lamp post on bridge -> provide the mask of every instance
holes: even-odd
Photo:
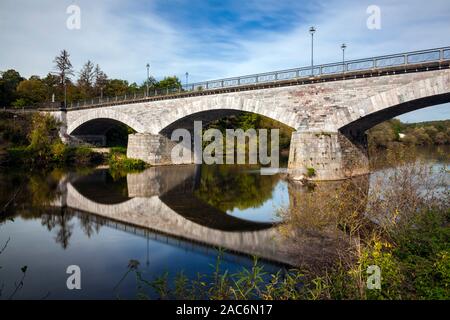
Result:
[[[314,76],[314,34],[316,31],[316,27],[315,29],[313,25],[313,27],[309,28],[309,33],[311,33],[311,76]]]
[[[146,96],[150,95],[149,94],[149,70],[150,66],[148,62],[146,65],[147,71],[146,87]]]
[[[185,83],[185,87],[187,91],[188,89],[188,80],[189,74],[187,71],[185,74],[185,80],[186,78]]]
[[[64,92],[64,110],[67,110],[67,88],[66,79],[64,76],[63,80]]]
[[[345,43],[344,42],[341,46],[342,52],[342,58],[343,74],[344,74],[346,70],[345,69],[345,50],[347,47]]]

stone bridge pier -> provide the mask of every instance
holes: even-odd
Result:
[[[172,161],[171,154],[173,147],[177,144],[168,138],[162,135],[147,133],[137,133],[128,135],[127,157],[141,160],[152,165],[170,165],[174,164]],[[183,164],[189,164],[193,161],[187,161]]]
[[[367,174],[369,171],[369,165],[367,143],[365,135],[354,137],[347,132],[297,131],[292,134],[289,157],[288,168],[289,174],[293,180],[305,179],[322,180],[338,180],[357,175]],[[172,141],[164,135],[147,133],[137,133],[135,134],[130,134],[128,138],[127,157],[141,160],[155,166],[160,165],[189,164],[193,164],[193,157],[186,158],[181,162],[173,163],[171,155],[173,148],[177,143]]]
[[[338,180],[350,177],[369,173],[369,165],[367,139],[365,134],[354,137],[348,132],[300,131],[292,133],[288,166],[290,177],[295,180],[304,178],[318,180]]]

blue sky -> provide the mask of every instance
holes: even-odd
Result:
[[[63,47],[69,51],[76,70],[89,59],[100,65],[110,77],[122,78],[140,83],[145,79],[147,61],[151,66],[151,74],[157,78],[167,75],[178,75],[181,79],[187,70],[191,80],[196,81],[303,66],[310,63],[310,36],[307,29],[314,24],[318,30],[315,36],[315,62],[322,63],[341,61],[340,43],[347,42],[346,58],[351,59],[450,45],[450,2],[446,0],[370,0],[285,1],[281,0],[234,0],[224,1],[188,0],[107,1],[71,0],[1,0],[0,5],[0,44],[0,70],[14,68],[27,77],[34,74],[44,75],[51,71],[53,58]],[[450,118],[449,105],[419,111],[402,119],[413,121]],[[81,30],[70,30],[66,28],[67,13],[66,8],[72,4],[78,5],[81,10]],[[381,10],[381,30],[369,30],[366,25],[368,15],[366,10],[369,5],[378,5]]]

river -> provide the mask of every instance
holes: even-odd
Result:
[[[279,229],[283,219],[281,213],[299,205],[310,187],[288,181],[283,175],[261,175],[259,168],[250,166],[181,166],[149,168],[143,172],[126,174],[110,171],[106,168],[76,170],[58,169],[25,173],[19,169],[0,169],[0,205],[2,209],[0,222],[0,299],[93,299],[136,298],[136,279],[128,276],[116,287],[128,269],[130,260],[139,261],[139,269],[149,280],[167,272],[171,277],[182,271],[189,277],[195,277],[197,273],[210,273],[217,260],[219,247],[225,249],[220,266],[232,273],[252,265],[254,254],[260,258],[266,272],[274,272],[304,263],[324,263],[334,253],[330,246],[334,239],[312,233],[305,234],[304,239],[294,245],[283,237]],[[415,156],[432,165],[437,170],[449,170],[449,147],[434,147],[417,151]],[[397,168],[383,165],[384,161],[374,161],[374,174],[361,178],[364,190],[370,190],[373,179]],[[79,266],[81,271],[81,290],[67,290],[66,279],[71,276],[65,272],[70,265]],[[320,183],[320,188],[333,188],[341,182]],[[27,266],[23,284],[16,288],[23,276],[22,266]],[[379,159],[389,157],[381,152]]]

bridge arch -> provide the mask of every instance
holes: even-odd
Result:
[[[189,119],[192,120],[209,118],[208,114],[212,115],[213,118],[217,119],[217,116],[225,116],[242,112],[258,114],[277,121],[293,128],[297,128],[299,121],[298,119],[299,115],[293,109],[283,107],[277,100],[276,97],[270,98],[256,96],[244,91],[241,96],[224,94],[213,96],[205,96],[197,100],[186,100],[181,107],[168,108],[169,112],[160,113],[159,121],[154,124],[147,132],[155,134],[172,127],[175,122]]]
[[[414,82],[379,93],[364,100],[353,108],[353,112],[350,115],[350,119],[342,115],[335,118],[342,120],[336,124],[339,131],[344,132],[351,132],[353,134],[362,134],[367,130],[380,123],[400,115],[420,109],[442,104],[450,102],[450,74],[446,74]]]
[[[260,113],[252,112],[247,111],[238,109],[225,109],[222,108],[218,109],[212,109],[188,114],[184,116],[180,116],[179,118],[172,118],[170,121],[164,122],[164,126],[168,122],[170,122],[157,133],[163,135],[170,138],[172,132],[176,129],[181,128],[186,129],[190,131],[193,130],[194,121],[202,121],[202,125],[205,126],[211,122],[222,119],[229,116],[238,115],[242,113],[247,113],[259,115],[264,116],[272,120],[283,124],[295,130],[295,128],[284,123],[278,120]]]
[[[127,114],[114,109],[107,108],[103,109],[99,108],[97,109],[92,109],[82,115],[70,123],[67,129],[67,134],[72,135],[78,129],[82,126],[90,122],[102,119],[110,120],[118,122],[127,125],[138,133],[145,132],[145,126],[135,117],[127,115]]]

